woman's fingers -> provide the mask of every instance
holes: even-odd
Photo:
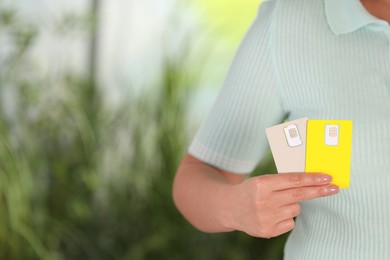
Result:
[[[275,229],[275,233],[274,231],[275,236],[279,236],[280,235],[288,232],[295,228],[295,223],[294,219],[291,218],[291,219],[284,220],[275,225]]]
[[[299,204],[297,203],[292,204],[283,206],[278,209],[278,213],[276,219],[277,222],[297,217],[300,213],[301,212],[301,208]]]
[[[333,195],[339,192],[339,187],[330,183],[329,185],[310,187],[303,187],[295,188],[287,190],[279,191],[274,192],[273,199],[277,205],[282,206],[296,203],[317,198]]]
[[[332,181],[332,177],[328,175],[321,173],[282,173],[284,174],[271,175],[267,175],[270,189],[275,191],[280,190],[284,190],[294,188],[324,185],[329,183]]]
[[[292,218],[290,219],[284,220],[279,222],[271,228],[263,230],[261,236],[259,237],[265,238],[269,238],[276,237],[283,234],[288,232],[295,228],[295,222]]]

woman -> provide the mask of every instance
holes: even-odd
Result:
[[[232,64],[220,94],[210,114],[193,141],[177,172],[173,188],[175,203],[184,216],[196,227],[205,232],[223,232],[239,230],[256,237],[270,238],[293,230],[285,247],[285,259],[390,259],[390,172],[390,66],[390,0],[273,0],[264,2],[260,7],[257,18],[246,35]],[[307,174],[303,173],[276,174],[247,178],[268,148],[264,128],[283,122],[285,118],[290,121],[302,117],[313,119],[352,119],[354,126],[351,171],[351,188],[340,191],[337,186],[330,184],[332,178],[324,173]]]

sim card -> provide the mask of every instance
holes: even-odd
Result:
[[[306,161],[305,172],[325,172],[333,177],[332,183],[336,184],[341,188],[348,188],[350,181],[350,164],[352,149],[352,120],[308,120],[307,127],[306,152]]]
[[[288,172],[304,172],[305,168],[306,135],[306,130],[307,118],[303,118],[270,127],[265,130],[271,150],[277,169],[279,173]]]

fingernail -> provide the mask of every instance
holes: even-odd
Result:
[[[327,192],[330,193],[335,193],[339,192],[339,187],[335,185],[331,185],[327,187]]]
[[[325,182],[330,182],[332,181],[332,177],[328,175],[319,175],[316,179],[317,182],[323,182],[327,183]]]

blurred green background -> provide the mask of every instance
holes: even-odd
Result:
[[[220,234],[205,234],[193,228],[179,213],[173,204],[171,193],[172,182],[177,166],[196,130],[210,108],[240,40],[256,14],[259,2],[253,0],[175,1],[171,0],[87,1],[78,0],[58,1],[10,1],[0,0],[0,259],[263,259],[281,259],[286,236],[270,239],[258,239],[239,232]],[[269,154],[267,162],[256,170],[255,174],[276,172]]]

